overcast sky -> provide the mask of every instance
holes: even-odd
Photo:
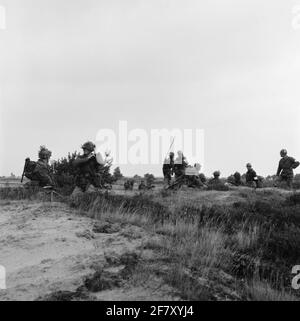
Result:
[[[79,150],[85,140],[95,140],[98,130],[105,128],[117,129],[120,120],[127,120],[129,129],[176,128],[205,129],[205,172],[208,176],[217,168],[226,176],[236,171],[244,172],[246,163],[251,162],[259,175],[275,174],[279,158],[279,149],[286,148],[292,156],[300,159],[300,89],[300,29],[292,28],[293,9],[300,1],[280,0],[117,0],[0,0],[6,11],[6,30],[0,30],[0,175],[21,174],[25,157],[36,158],[39,146],[43,144],[52,150],[54,159],[64,156],[70,151]],[[148,164],[141,166],[123,165],[120,170],[127,175],[142,174],[148,171],[161,176],[161,167]]]

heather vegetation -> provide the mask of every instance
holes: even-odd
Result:
[[[146,264],[137,261],[132,277],[138,279],[149,274],[159,275],[165,282],[177,290],[180,298],[194,300],[299,300],[299,292],[291,289],[292,267],[300,263],[300,193],[273,188],[255,189],[242,187],[227,191],[201,191],[187,188],[175,191],[157,189],[144,193],[117,194],[117,192],[104,190],[94,193],[88,193],[75,198],[63,197],[54,194],[55,200],[66,203],[74,210],[74,214],[78,212],[97,220],[124,225],[129,224],[141,227],[149,232],[154,238],[141,246],[141,251],[151,250],[157,253],[157,260]],[[8,200],[49,200],[49,195],[36,187],[0,188],[0,198]],[[73,177],[69,165],[72,159],[72,154],[68,159],[64,159],[57,163],[55,169],[56,173],[62,177]],[[70,178],[70,187],[74,184]]]
[[[243,192],[241,196],[243,200],[220,205],[208,205],[190,202],[188,205],[173,201],[177,194],[163,195],[161,203],[159,196],[121,196],[106,194],[101,195],[93,194],[84,196],[71,205],[76,208],[89,213],[93,217],[127,221],[138,225],[142,225],[164,237],[164,242],[146,244],[145,248],[153,248],[160,253],[163,261],[168,262],[167,266],[169,270],[164,276],[166,281],[175,286],[184,298],[197,300],[216,299],[216,291],[222,298],[222,290],[227,289],[227,299],[270,300],[289,300],[296,299],[297,292],[291,290],[291,271],[293,266],[299,264],[300,258],[300,194],[290,194],[286,197],[279,197],[275,202],[277,191],[269,191],[269,200],[267,195],[254,195]],[[174,208],[167,205],[172,203],[176,203]]]

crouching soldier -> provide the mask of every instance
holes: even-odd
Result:
[[[278,166],[277,175],[279,178],[279,182],[285,182],[289,188],[293,187],[292,186],[294,176],[293,169],[296,169],[299,165],[300,163],[294,159],[294,158],[287,155],[287,150],[283,149],[280,153],[281,159]]]
[[[45,188],[51,188],[55,186],[54,181],[50,165],[49,166],[49,161],[52,153],[45,146],[41,146],[38,155],[38,161],[35,162],[30,160],[28,157],[25,161],[24,171],[22,177],[22,182],[24,176],[31,180],[33,184]]]
[[[82,193],[87,192],[92,192],[96,191],[96,188],[102,188],[101,181],[101,176],[100,172],[101,168],[101,164],[98,163],[95,153],[95,145],[91,142],[87,142],[82,145],[83,155],[78,156],[73,162],[73,165],[76,170],[76,175],[75,182],[76,186],[71,196],[75,196]]]

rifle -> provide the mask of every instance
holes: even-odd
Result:
[[[21,183],[23,183],[23,180],[24,178],[27,165],[30,160],[30,158],[26,158],[25,161],[25,163],[22,175],[21,179]]]

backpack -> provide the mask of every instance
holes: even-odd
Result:
[[[293,169],[296,169],[300,164],[300,162],[299,161],[295,161],[293,165],[292,166]]]
[[[29,160],[31,159],[27,159],[25,160],[24,173],[25,177],[31,180],[33,179],[33,173],[37,165],[38,164],[34,161]]]

